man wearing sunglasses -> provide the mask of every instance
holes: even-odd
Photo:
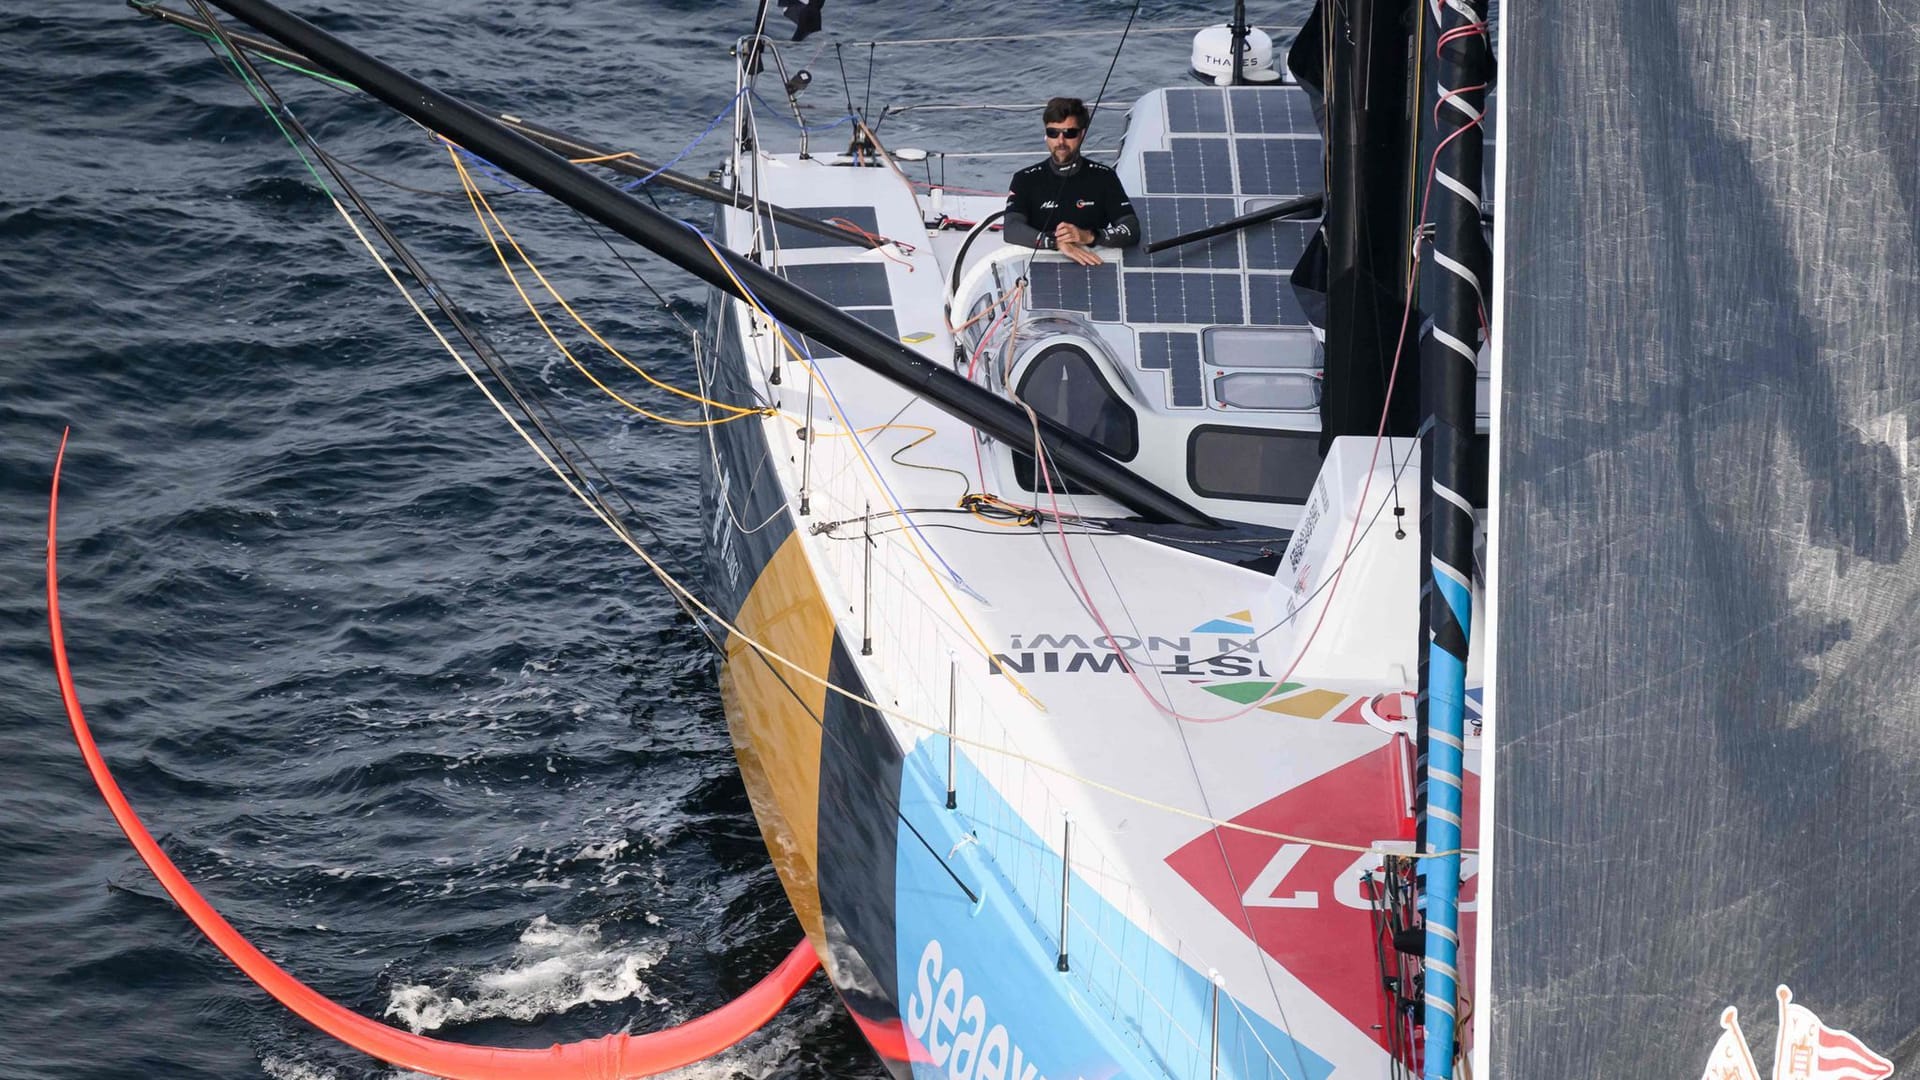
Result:
[[[1014,174],[1002,233],[1008,244],[1044,250],[1056,250],[1081,265],[1094,266],[1103,262],[1092,246],[1129,247],[1139,242],[1140,227],[1129,198],[1111,167],[1085,159],[1080,153],[1091,117],[1085,105],[1078,98],[1054,98],[1048,102],[1043,117],[1049,158]]]

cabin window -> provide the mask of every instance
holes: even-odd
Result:
[[[1049,347],[1028,365],[1020,381],[1019,397],[1039,413],[1088,438],[1121,461],[1131,460],[1138,452],[1138,420],[1132,408],[1113,390],[1087,353],[1076,345],[1062,344]]]
[[[1321,465],[1318,433],[1206,425],[1196,428],[1189,438],[1188,479],[1194,491],[1205,497],[1303,505],[1311,492]]]

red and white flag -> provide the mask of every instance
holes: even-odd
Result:
[[[1892,1063],[1873,1051],[1849,1032],[1825,1026],[1808,1008],[1793,1003],[1790,989],[1783,984],[1776,989],[1779,1006],[1779,1027],[1772,1080],[1882,1080],[1894,1072]]]
[[[1728,1006],[1722,1013],[1720,1023],[1724,1030],[1712,1050],[1701,1080],[1760,1080],[1758,1071],[1737,1021],[1737,1009]]]

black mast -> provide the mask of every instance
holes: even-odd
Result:
[[[1298,43],[1327,60],[1323,86],[1327,153],[1327,200],[1324,227],[1327,294],[1325,372],[1321,409],[1323,453],[1337,435],[1375,435],[1386,411],[1386,435],[1412,435],[1420,419],[1413,343],[1419,320],[1408,317],[1412,184],[1415,129],[1413,72],[1408,61],[1418,14],[1417,0],[1353,0],[1329,6],[1323,1],[1308,26],[1318,23],[1323,39]]]
[[[1033,440],[1032,420],[1018,406],[976,385],[750,261],[720,250],[720,262],[691,229],[494,121],[467,104],[435,90],[265,0],[210,0],[410,117],[731,295],[744,296],[736,277],[785,324],[904,387],[983,432],[1014,446]],[[1151,520],[1213,528],[1215,521],[1116,462],[1089,440],[1044,417],[1038,418],[1050,452],[1063,473]]]
[[[1434,1080],[1450,1080],[1457,1047],[1461,994],[1458,895],[1461,849],[1477,842],[1463,833],[1465,803],[1463,758],[1465,683],[1473,609],[1473,505],[1484,484],[1474,482],[1478,456],[1474,451],[1477,359],[1491,316],[1486,300],[1492,260],[1482,227],[1483,114],[1493,74],[1485,0],[1448,0],[1434,8],[1434,96],[1430,105],[1433,178],[1424,214],[1433,227],[1433,243],[1421,278],[1434,320],[1421,348],[1423,411],[1421,458],[1423,479],[1422,546],[1426,555],[1418,730],[1422,803],[1418,838],[1425,898],[1424,994],[1425,1076]]]

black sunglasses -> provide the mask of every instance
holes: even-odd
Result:
[[[1081,136],[1083,129],[1079,127],[1060,128],[1046,127],[1044,131],[1047,138],[1052,139],[1073,139]]]

